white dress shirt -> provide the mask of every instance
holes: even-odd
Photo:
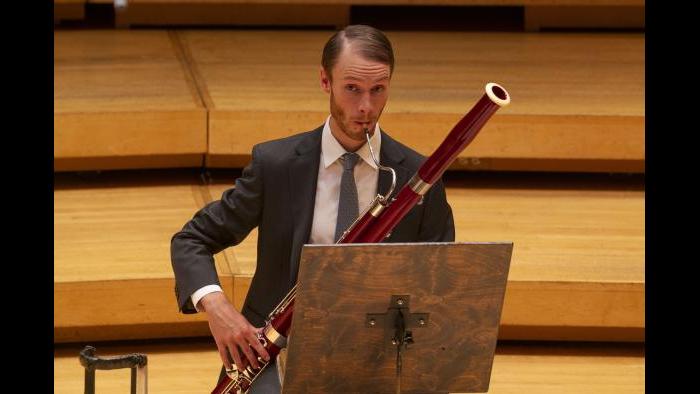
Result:
[[[321,157],[319,168],[313,219],[309,243],[314,244],[333,244],[337,220],[340,186],[343,168],[340,157],[347,152],[340,144],[331,133],[329,122],[330,115],[325,122],[322,136]],[[368,146],[365,144],[355,152],[363,159],[358,161],[354,169],[354,177],[357,188],[359,213],[361,214],[372,201],[376,195],[378,182],[378,168],[372,159]],[[378,123],[374,135],[369,139],[376,156],[380,154],[381,138]]]
[[[346,151],[331,133],[330,124],[330,116],[327,117],[322,133],[321,152],[312,225],[309,244],[333,244],[337,219],[340,185],[343,168],[339,159]],[[358,205],[360,215],[367,208],[377,194],[379,169],[372,159],[368,145],[365,144],[355,152],[363,159],[358,161],[354,169],[354,175],[358,193]],[[191,297],[195,309],[199,301],[205,294],[223,290],[217,285],[207,285],[193,293]],[[381,147],[380,125],[376,123],[374,135],[369,139],[378,161]]]

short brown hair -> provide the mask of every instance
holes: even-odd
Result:
[[[323,50],[321,63],[328,76],[332,77],[331,71],[336,63],[339,56],[346,44],[350,42],[359,44],[356,49],[365,59],[375,61],[390,66],[390,76],[394,68],[394,55],[392,46],[390,42],[383,32],[373,27],[366,25],[350,25],[334,34],[325,45]]]

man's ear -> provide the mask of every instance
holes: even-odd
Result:
[[[325,70],[322,65],[320,68],[320,83],[321,87],[326,93],[330,93],[331,86],[329,85],[331,84],[329,76],[325,71]]]

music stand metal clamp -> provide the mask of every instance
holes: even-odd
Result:
[[[367,313],[365,325],[369,328],[383,328],[387,330],[395,330],[391,340],[391,345],[401,347],[413,343],[412,331],[406,330],[408,328],[425,328],[429,323],[429,313],[410,313],[410,295],[392,295],[387,312],[383,313]]]
[[[408,345],[414,343],[412,332],[406,328],[423,328],[427,326],[429,322],[429,313],[410,313],[410,295],[392,295],[387,312],[383,313],[368,313],[366,316],[366,327],[371,328],[383,328],[390,333],[393,329],[393,336],[391,336],[391,345],[397,347],[396,367],[397,385],[397,394],[401,392],[402,350],[408,349]]]

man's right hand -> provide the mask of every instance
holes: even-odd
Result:
[[[237,311],[222,292],[214,292],[206,295],[199,301],[198,308],[206,312],[211,333],[214,338],[224,365],[227,369],[231,369],[231,361],[227,353],[231,355],[237,367],[241,370],[249,363],[256,369],[260,367],[253,349],[266,361],[269,361],[269,355],[257,338],[257,334],[260,330],[251,325],[243,315]],[[243,365],[239,349],[243,352],[248,362]]]

